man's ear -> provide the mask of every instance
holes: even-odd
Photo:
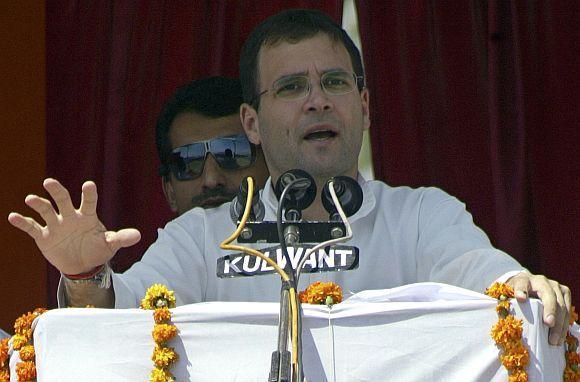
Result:
[[[175,197],[175,193],[172,185],[170,181],[162,177],[162,188],[166,199],[170,208],[174,213],[178,213],[177,202]]]
[[[247,136],[250,141],[254,144],[259,145],[261,142],[259,130],[259,124],[257,112],[253,107],[246,103],[243,103],[240,107],[240,117],[242,125]]]
[[[362,104],[363,124],[363,128],[364,130],[368,130],[370,126],[370,98],[369,91],[367,88],[363,88],[360,94]]]

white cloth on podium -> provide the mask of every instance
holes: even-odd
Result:
[[[418,282],[437,282],[454,285],[482,293],[492,282],[507,272],[523,270],[513,258],[492,246],[484,232],[475,225],[464,204],[437,188],[391,187],[379,181],[367,181],[358,176],[364,197],[361,209],[349,219],[353,232],[353,238],[344,244],[360,248],[359,268],[351,271],[317,274],[302,274],[300,289],[315,281],[335,281],[350,295],[364,290],[392,288]],[[114,274],[113,279],[117,308],[135,308],[151,283],[162,283],[175,291],[178,305],[208,301],[279,301],[279,275],[228,279],[216,278],[216,259],[232,252],[220,250],[218,245],[237,228],[230,218],[229,203],[214,209],[195,208],[167,224],[159,233],[158,239],[147,251],[140,262],[123,274]],[[274,221],[278,204],[269,179],[260,195],[265,207],[265,220]],[[61,293],[59,306],[65,306]],[[273,244],[262,244],[259,249]]]
[[[304,305],[303,338],[305,375],[308,381],[462,381],[507,381],[507,372],[498,361],[498,349],[490,337],[490,329],[497,320],[496,301],[482,294],[448,285],[433,283],[419,283],[386,290],[363,291],[332,307]],[[151,335],[153,325],[152,312],[133,309],[62,309],[48,312],[39,318],[34,334],[39,381],[145,381],[152,367],[151,355],[154,345]],[[173,311],[173,321],[179,330],[179,336],[170,343],[182,357],[172,370],[178,381],[266,381],[269,371],[271,352],[276,349],[279,303],[208,302],[177,307]],[[524,303],[512,302],[517,317],[524,319],[524,344],[530,350],[529,381],[560,381],[564,365],[564,346],[550,346],[547,341],[548,329],[542,322],[542,305],[537,299]]]
[[[6,338],[11,336],[11,335],[4,331],[5,330],[0,329],[0,339]]]

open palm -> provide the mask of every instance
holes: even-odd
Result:
[[[97,200],[97,189],[95,184],[90,181],[84,183],[82,187],[82,198],[79,210],[74,208],[68,190],[56,180],[48,178],[44,181],[43,185],[56,204],[58,212],[49,200],[35,195],[26,196],[25,203],[39,214],[47,225],[43,226],[34,219],[17,213],[11,213],[8,218],[9,222],[16,227],[27,233],[32,237],[47,260],[63,273],[68,274],[77,274],[87,272],[111,259],[120,248],[130,246],[140,241],[140,233],[135,229],[125,229],[118,231],[107,231],[96,214]]]

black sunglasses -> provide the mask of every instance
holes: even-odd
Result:
[[[235,135],[227,136],[196,142],[173,149],[169,161],[169,169],[178,180],[191,180],[197,178],[202,174],[208,153],[211,153],[218,164],[221,168],[229,170],[235,170],[249,167],[255,161],[255,145],[249,142],[245,134],[239,134]],[[162,166],[160,170],[161,175],[167,175],[168,173],[166,166]]]

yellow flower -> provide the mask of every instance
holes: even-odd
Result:
[[[156,368],[152,370],[150,377],[150,382],[173,382],[175,381],[174,377],[168,370],[157,368]]]
[[[571,335],[569,331],[568,330],[565,342],[567,346],[567,350],[575,353],[578,347],[578,339],[574,336]]]
[[[31,345],[26,345],[21,348],[19,352],[20,358],[23,361],[34,361],[35,359],[35,351],[33,346]]]
[[[580,353],[572,352],[567,352],[565,353],[566,359],[568,364],[579,364],[580,362]]]
[[[500,299],[501,296],[504,296],[506,298],[513,298],[514,296],[514,291],[512,287],[507,284],[503,283],[494,283],[484,292],[489,296],[493,298]]]
[[[519,352],[512,352],[506,353],[500,356],[500,361],[508,370],[518,368],[525,368],[529,363],[529,354],[527,350],[520,343]]]
[[[505,319],[501,317],[496,324],[492,327],[491,335],[495,342],[500,345],[504,346],[509,345],[510,342],[515,342],[520,341],[522,336],[523,328],[522,320],[516,319],[512,315],[508,315]]]
[[[516,370],[515,370],[510,374],[508,378],[508,382],[527,382],[528,380],[528,376],[525,370],[518,369]]]
[[[29,313],[23,315],[17,318],[14,324],[15,333],[29,338],[31,337],[31,324],[35,317],[30,311]]]
[[[575,371],[570,367],[566,367],[563,374],[563,378],[564,382],[580,382],[580,370],[578,367]]]
[[[15,334],[12,338],[12,345],[14,349],[15,350],[19,350],[25,345],[26,345],[29,339],[23,335],[19,334]]]
[[[171,314],[170,310],[166,307],[162,307],[164,308],[155,309],[154,314],[154,319],[157,324],[163,323],[169,321],[171,318]]]
[[[16,372],[20,381],[32,381],[36,379],[36,367],[34,362],[30,361],[25,361],[27,362],[21,362],[16,365]]]
[[[167,289],[167,287],[161,284],[153,284],[147,291],[145,297],[142,299],[141,304],[142,309],[152,310],[158,308],[166,307],[171,308],[175,307],[175,301],[174,292]]]
[[[299,298],[302,303],[317,304],[325,304],[330,305],[340,303],[342,300],[342,291],[340,286],[332,282],[315,282],[309,286],[305,291],[299,293]]]
[[[17,334],[25,337],[29,340],[32,336],[32,331],[31,327],[33,322],[35,318],[44,313],[47,310],[43,308],[38,308],[33,311],[24,314],[17,318],[14,324],[15,334]]]
[[[9,371],[7,370],[0,370],[0,382],[10,382],[10,378]]]
[[[170,340],[177,335],[177,329],[174,325],[170,324],[155,324],[152,334],[154,341],[158,344],[162,344]]]
[[[179,358],[178,354],[174,350],[174,348],[168,347],[162,347],[156,346],[152,356],[152,359],[155,365],[159,368],[166,368],[170,365],[178,360]]]
[[[9,345],[8,347],[9,338],[5,338],[1,340],[0,341],[0,369],[6,367],[4,366],[8,366],[8,355]]]

